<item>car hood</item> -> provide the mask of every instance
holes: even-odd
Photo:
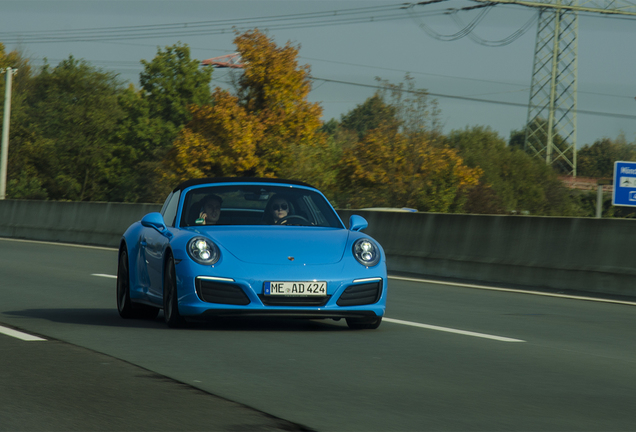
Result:
[[[269,226],[265,227],[220,227],[205,233],[220,246],[238,259],[247,263],[264,264],[281,264],[293,262],[297,264],[331,264],[339,262],[343,258],[349,235],[349,231],[342,229],[315,227],[278,226]]]

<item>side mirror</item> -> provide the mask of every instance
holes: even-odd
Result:
[[[154,228],[162,234],[168,230],[166,226],[162,215],[158,212],[154,212],[146,215],[141,219],[141,224],[145,227]]]
[[[349,229],[352,231],[361,231],[364,229],[368,227],[368,222],[362,217],[357,215],[353,215],[350,217],[349,224]]]

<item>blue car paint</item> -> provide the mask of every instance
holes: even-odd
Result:
[[[179,227],[166,227],[160,213],[146,215],[141,222],[134,223],[123,235],[122,246],[128,249],[130,268],[130,299],[135,302],[163,308],[163,275],[168,253],[174,257],[176,274],[179,313],[185,317],[198,317],[217,310],[227,314],[250,314],[286,315],[294,311],[305,314],[334,318],[352,316],[360,312],[382,318],[385,312],[387,291],[385,255],[380,245],[364,233],[346,229],[338,217],[341,227],[240,225],[236,226],[201,226]],[[332,297],[322,306],[265,306],[258,295],[263,293],[264,281],[311,281],[327,281],[327,294]],[[242,288],[251,302],[246,305],[210,303],[200,300],[194,284],[197,277],[212,277],[229,279]],[[370,279],[379,279],[382,284],[381,296],[376,303],[354,306],[339,306],[335,304],[348,286],[364,283]],[[215,243],[220,251],[220,260],[213,265],[204,266],[192,260],[186,251],[187,241],[196,236],[206,237]],[[353,257],[353,242],[360,238],[368,238],[374,241],[381,253],[380,262],[373,267],[366,268]],[[189,191],[201,187],[215,186],[211,183],[185,188],[180,195],[176,221],[181,221],[185,197]],[[367,226],[366,221],[361,216],[352,216],[352,229],[362,230]],[[290,185],[291,188],[312,190],[319,193],[328,202],[315,188],[299,185]],[[244,182],[225,182],[224,186],[242,185]],[[270,182],[262,186],[273,186]]]

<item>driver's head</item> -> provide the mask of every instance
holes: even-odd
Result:
[[[274,222],[275,222],[289,215],[289,202],[284,198],[280,197],[276,198],[272,201],[271,209],[272,215]]]

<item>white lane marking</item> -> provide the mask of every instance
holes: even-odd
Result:
[[[572,299],[608,303],[636,306],[636,302],[606,299],[562,294],[536,291],[493,287],[485,285],[479,285],[451,282],[425,279],[411,278],[396,276],[388,276],[388,279],[402,280],[407,281],[429,283],[433,284],[446,285],[496,291],[518,293],[543,296]],[[8,241],[36,243],[94,249],[102,250],[117,251],[118,248],[93,246],[58,242],[52,242],[33,240],[6,238],[8,237],[0,237],[0,241]],[[116,278],[116,276],[103,275],[103,277],[112,277]]]
[[[636,302],[606,299],[553,293],[541,292],[536,291],[494,287],[483,285],[479,285],[451,282],[423,279],[411,278],[395,276],[388,276],[389,279],[445,285],[464,287],[478,289],[516,293],[572,299],[608,303],[636,306]],[[8,241],[36,243],[94,249],[102,250],[117,251],[118,248],[93,246],[58,242],[52,242],[33,240],[6,238],[8,237],[0,237],[0,241]],[[112,277],[116,278],[116,276],[105,275],[102,277]]]
[[[117,277],[116,275],[100,274],[91,274],[91,276],[102,277],[107,278],[111,278],[116,279]]]
[[[419,323],[389,318],[384,317],[382,321],[398,324],[421,328],[432,330],[445,332],[458,334],[463,335],[494,340],[504,342],[527,342],[522,340],[499,336],[467,331],[443,327]]]
[[[483,285],[478,285],[443,281],[423,279],[412,278],[396,276],[388,276],[389,279],[442,285],[446,285],[469,288],[505,292],[517,293],[533,295],[552,297],[590,301],[608,303],[621,304],[625,305],[636,306],[636,302],[589,297],[536,291],[507,288],[502,288]]]
[[[489,339],[506,342],[525,342],[527,341],[510,338],[467,331],[430,325],[406,321],[389,318],[384,317],[383,320],[388,322],[416,327],[464,335]],[[101,274],[92,274],[92,276],[111,278],[117,278],[113,275]],[[418,282],[427,282],[422,280]],[[418,281],[413,279],[412,281]]]
[[[24,341],[45,341],[47,340],[36,336],[25,333],[8,328],[0,326],[0,334],[5,334],[5,335],[20,339]]]

